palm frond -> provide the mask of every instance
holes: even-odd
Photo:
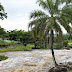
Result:
[[[47,21],[49,17],[45,16],[47,17],[41,17],[43,18],[36,19],[30,22],[28,27],[32,27],[34,24],[36,26],[40,24],[41,26],[41,24],[46,22]]]
[[[49,16],[47,15],[43,12],[40,10],[35,11],[37,10],[33,11],[30,15],[30,19],[33,18],[33,19],[36,18],[44,17],[45,16]]]
[[[72,0],[61,0],[62,3],[66,2],[66,4],[72,3]]]
[[[62,10],[62,12],[61,16],[63,16],[67,17],[68,21],[71,22],[72,18],[72,7],[71,9],[72,5],[67,5],[69,6],[65,6]]]
[[[68,31],[66,32],[70,32],[70,28],[68,20],[68,18],[64,16],[62,16],[59,20],[60,24]]]
[[[62,31],[60,26],[57,22],[56,20],[55,23],[53,27],[56,33],[60,36],[62,36]]]
[[[40,5],[38,6],[42,6],[42,8],[49,10],[49,8],[46,1],[40,0],[39,0],[36,2]]]
[[[5,13],[4,8],[1,4],[0,2],[0,19],[2,19],[3,21],[4,17],[7,18],[7,13]]]
[[[1,4],[0,2],[0,11],[4,11],[4,8]]]

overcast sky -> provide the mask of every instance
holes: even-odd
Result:
[[[17,29],[18,30],[22,29],[23,30],[28,31],[28,24],[30,21],[29,16],[31,11],[32,12],[34,10],[38,10],[36,9],[42,10],[41,7],[37,6],[39,5],[37,4],[36,3],[37,0],[0,0],[1,3],[4,7],[5,11],[7,14],[8,18],[3,20],[0,20],[0,23],[1,27],[5,28],[7,30],[12,30]],[[63,32],[66,33],[66,32],[63,28]]]

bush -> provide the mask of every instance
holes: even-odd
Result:
[[[68,41],[66,40],[63,42],[63,46],[67,47],[68,43]]]
[[[0,61],[5,60],[9,57],[2,55],[0,55],[0,56]]]
[[[72,44],[71,44],[66,47],[71,48],[72,48]]]
[[[54,43],[54,47],[55,49],[59,49],[63,48],[63,46],[62,42],[58,43]]]
[[[9,43],[4,41],[0,41],[0,45],[7,45],[11,43]]]

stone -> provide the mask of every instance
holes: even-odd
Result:
[[[59,65],[57,66],[52,68],[47,72],[67,72],[68,70],[67,66],[63,65]]]

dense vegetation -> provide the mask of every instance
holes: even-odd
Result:
[[[23,44],[25,46],[28,44],[34,45],[33,48],[33,49],[36,48],[34,49],[38,48],[36,49],[40,48],[43,49],[41,48],[48,49],[49,47],[49,41],[50,43],[49,38],[47,35],[44,41],[43,39],[41,40],[37,34],[36,38],[34,38],[32,31],[26,32],[23,30],[17,30],[7,31],[7,32],[2,28],[0,27],[2,29],[1,32],[0,38],[5,39],[3,38],[7,38],[11,41],[9,42],[10,41],[6,42],[3,40],[0,41],[0,45],[9,45],[11,43],[16,43],[16,42],[20,44]],[[65,34],[61,37],[63,38],[61,38],[57,35],[55,33],[54,38],[55,36],[54,41],[54,46],[52,46],[56,49],[63,49],[65,47],[71,48],[72,46],[72,45],[68,45],[68,43],[72,43],[72,38],[71,40],[72,36],[72,35],[70,36],[69,34]]]

